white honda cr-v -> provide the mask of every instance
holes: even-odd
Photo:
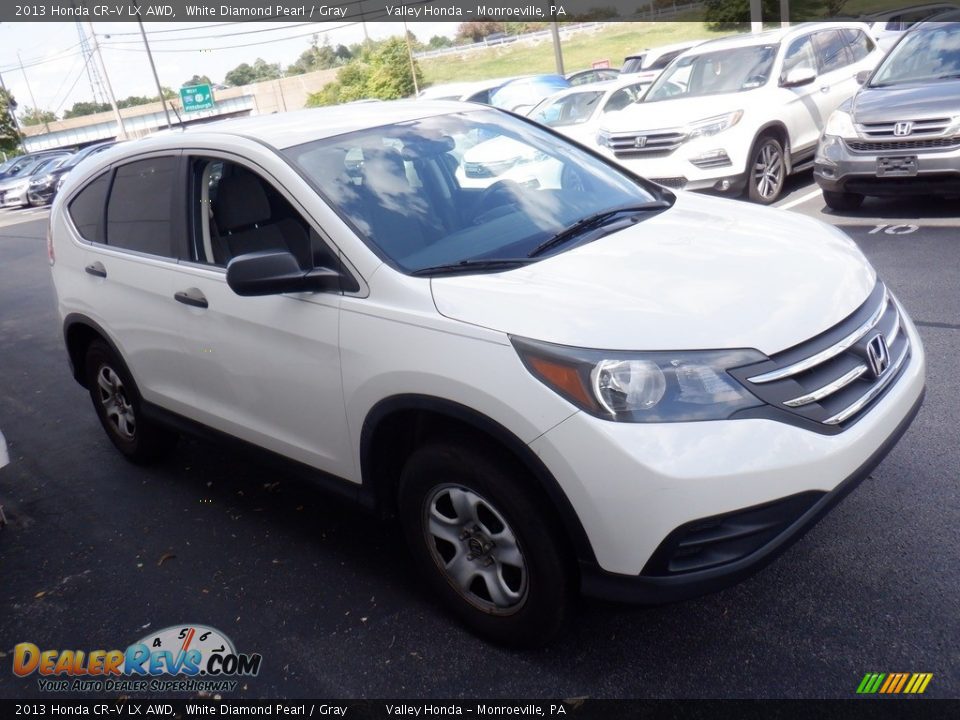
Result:
[[[397,102],[231,120],[124,144],[85,161],[69,175],[52,208],[49,253],[69,359],[114,446],[135,463],[152,460],[171,449],[177,431],[203,425],[312,468],[318,482],[384,515],[398,514],[416,562],[435,591],[475,632],[502,642],[531,645],[556,634],[577,592],[643,602],[662,602],[710,591],[747,576],[791,543],[874,467],[910,424],[923,395],[925,361],[920,339],[909,317],[852,241],[835,228],[798,215],[665,190],[529,121],[490,108],[445,102]],[[525,179],[461,184],[458,178],[503,174],[510,168],[462,160],[468,147],[500,137],[530,148]]]

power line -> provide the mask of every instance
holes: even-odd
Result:
[[[315,25],[318,23],[307,22],[294,24],[229,33],[222,33],[218,34],[214,37],[201,35],[191,37],[154,39],[152,42],[156,43],[161,42],[186,42],[244,35],[256,34],[266,32],[274,32],[280,30],[288,30],[306,26]],[[142,41],[132,40],[119,40],[114,42],[118,44],[142,44]],[[112,40],[114,33],[101,36]]]
[[[153,52],[160,53],[206,52],[207,51],[232,49],[250,47],[280,42],[311,36],[317,34],[321,34],[357,25],[357,21],[321,30],[315,30],[308,33],[300,34],[292,36],[250,43],[245,43],[234,45],[198,48],[158,49]],[[118,51],[137,52],[145,52],[144,48],[130,47],[121,47],[109,42],[103,42],[100,47]]]

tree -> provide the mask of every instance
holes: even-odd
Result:
[[[38,125],[56,121],[57,117],[54,112],[47,110],[43,110],[36,108],[27,107],[20,113],[20,119],[23,125],[27,126]]]
[[[242,63],[225,75],[225,81],[228,85],[237,86],[247,85],[259,81],[276,79],[282,77],[282,71],[279,63],[273,64],[268,63],[261,58],[257,58],[254,62],[252,66],[247,63]]]
[[[353,59],[338,72],[336,82],[328,84],[318,92],[308,96],[307,107],[335,104],[368,98],[396,99],[412,95],[415,90],[405,38],[394,37],[365,49],[358,58]],[[418,84],[422,85],[422,71],[414,60],[414,69]]]
[[[206,75],[198,75],[194,74],[190,79],[183,83],[181,87],[191,87],[201,85],[213,85],[213,81]]]
[[[285,74],[289,76],[340,66],[350,59],[351,55],[350,50],[341,44],[335,50],[330,44],[329,39],[325,37],[323,43],[319,44],[317,35],[313,35],[310,47],[300,55],[297,61],[288,67]]]
[[[17,150],[20,143],[20,134],[14,121],[13,113],[18,105],[12,95],[6,90],[0,89],[0,149],[4,152],[9,153]]]
[[[458,26],[457,33],[457,38],[470,42],[479,42],[489,35],[494,33],[506,31],[503,23],[486,21],[472,21],[462,23]]]
[[[111,110],[111,106],[106,103],[98,103],[86,101],[87,102],[77,102],[69,109],[64,114],[64,119],[84,116],[104,112]]]
[[[453,41],[446,36],[435,35],[430,38],[427,46],[431,49],[436,49],[449,47],[453,46]]]

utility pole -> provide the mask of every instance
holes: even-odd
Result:
[[[750,0],[751,33],[757,33],[762,32],[763,28],[762,15],[762,0]]]
[[[93,44],[93,51],[103,71],[103,76],[109,100],[113,110],[118,126],[118,139],[122,141],[127,139],[127,135],[122,117],[119,111],[112,88],[102,57],[97,39],[93,27],[92,22],[87,21],[87,24]]]
[[[554,18],[550,24],[554,51],[556,70],[557,74],[562,76],[565,75],[558,24]],[[555,19],[555,12],[553,16]]]
[[[406,20],[403,21],[404,37],[408,52],[408,56],[413,83],[415,91],[414,95],[415,97],[419,95],[419,88],[416,76],[415,65],[409,34],[407,27]]]
[[[137,21],[143,39],[149,61],[158,91],[159,95],[165,115],[168,129],[172,129],[172,125],[166,102],[156,69],[142,21],[138,17]]]
[[[791,23],[790,22],[790,0],[780,0],[781,27],[789,27]]]
[[[26,86],[31,99],[31,103],[35,111],[42,112],[40,108],[37,105],[23,65],[19,50],[17,50],[17,56],[21,71],[23,75]],[[49,123],[44,119],[44,125],[48,135],[50,132]]]

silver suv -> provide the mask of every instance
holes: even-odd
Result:
[[[959,21],[921,23],[912,28],[886,57],[858,92],[829,118],[817,150],[814,173],[828,206],[837,210],[853,210],[860,206],[865,196],[924,195],[960,194],[960,13],[951,18]]]

